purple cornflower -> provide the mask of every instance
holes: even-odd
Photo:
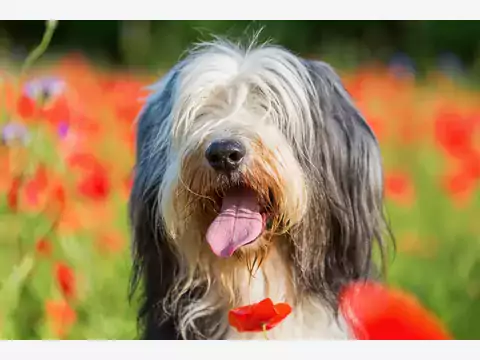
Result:
[[[27,83],[24,88],[25,94],[29,97],[34,100],[38,100],[44,102],[55,97],[59,95],[64,91],[66,86],[65,82],[61,79],[57,77],[50,76],[48,77],[43,77],[32,80]]]
[[[63,139],[68,135],[69,129],[69,124],[65,122],[61,122],[58,126],[57,130],[59,137]]]
[[[1,137],[2,135],[2,144],[7,145],[10,143],[17,141],[21,142],[22,144],[26,144],[29,139],[29,135],[28,130],[24,124],[14,122],[10,122],[2,127]]]

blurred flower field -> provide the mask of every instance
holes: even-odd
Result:
[[[126,209],[134,155],[134,122],[146,93],[144,88],[158,77],[125,73],[97,67],[81,56],[73,54],[61,58],[47,66],[32,69],[25,78],[18,78],[15,72],[0,71],[0,194],[0,339],[132,339],[137,336],[135,306],[128,302],[128,284],[130,273],[129,234]],[[397,252],[391,259],[388,278],[391,283],[412,292],[442,319],[457,339],[480,339],[480,93],[462,87],[440,73],[432,73],[424,80],[418,81],[406,71],[371,65],[341,74],[347,87],[372,126],[381,143],[385,165],[387,208],[397,243]]]

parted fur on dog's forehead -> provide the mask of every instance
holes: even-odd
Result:
[[[314,128],[320,126],[316,122],[321,112],[321,107],[315,106],[318,95],[318,84],[311,71],[308,62],[282,48],[274,46],[261,46],[256,48],[244,49],[234,44],[226,42],[205,43],[193,49],[185,59],[170,71],[162,81],[152,87],[153,93],[150,102],[157,102],[159,93],[167,86],[172,90],[174,102],[171,106],[171,111],[164,124],[171,140],[181,142],[194,131],[205,133],[201,126],[217,127],[243,123],[252,127],[252,121],[270,124],[281,130],[287,138],[300,145],[303,152],[310,152],[315,145]],[[326,71],[330,71],[328,65],[322,64]],[[239,110],[245,113],[238,114]]]
[[[173,141],[183,141],[195,128],[198,132],[200,126],[220,126],[233,120],[237,123],[261,119],[278,127],[290,139],[301,147],[304,152],[311,152],[316,145],[315,131],[322,127],[323,118],[322,113],[328,106],[334,111],[342,110],[335,103],[336,97],[330,95],[337,92],[349,99],[338,76],[328,64],[318,61],[309,61],[301,58],[281,47],[269,45],[243,48],[236,44],[225,41],[200,44],[191,50],[186,58],[178,64],[156,84],[151,87],[152,93],[149,99],[150,103],[159,104],[159,97],[165,97],[165,92],[171,93],[173,102],[168,104],[162,102],[168,112],[168,116],[158,116],[157,121],[162,120],[162,141],[167,137]],[[242,115],[235,118],[236,110],[251,111],[251,116]],[[371,131],[365,123],[365,131]],[[211,118],[215,122],[207,122]]]

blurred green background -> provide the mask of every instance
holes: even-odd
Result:
[[[262,37],[272,39],[296,52],[304,54],[324,54],[334,51],[338,61],[343,60],[346,65],[356,65],[360,62],[379,60],[387,62],[395,55],[401,53],[407,54],[416,61],[419,69],[425,70],[445,55],[454,55],[468,66],[479,68],[480,42],[478,35],[480,28],[480,21],[295,21],[291,20],[273,21],[221,21],[193,20],[191,21],[63,21],[51,43],[50,51],[54,53],[76,50],[80,50],[100,61],[124,66],[157,69],[159,65],[172,65],[192,42],[207,38],[212,34],[218,34],[236,38],[250,34],[263,28]],[[44,26],[44,21],[0,21],[0,36],[4,55],[20,58],[36,44]]]
[[[397,254],[391,258],[388,281],[413,293],[444,322],[457,339],[480,339],[480,142],[480,47],[480,21],[60,21],[47,52],[40,61],[42,75],[53,75],[66,84],[68,90],[52,99],[54,112],[43,111],[40,116],[31,116],[31,96],[14,94],[9,87],[15,88],[17,72],[30,51],[40,42],[44,29],[44,21],[0,21],[0,57],[3,97],[2,132],[10,122],[24,123],[32,137],[28,145],[13,147],[4,140],[1,146],[0,203],[0,332],[1,338],[20,339],[56,338],[69,339],[130,339],[136,336],[135,305],[127,302],[130,259],[126,207],[130,169],[133,163],[132,121],[140,106],[136,103],[142,88],[175,63],[193,42],[208,39],[213,34],[236,39],[250,37],[261,28],[260,40],[271,39],[306,57],[325,59],[339,71],[352,95],[379,137],[385,164],[388,214],[398,243]],[[61,185],[65,192],[69,216],[63,214],[61,227],[31,203],[32,192],[42,197],[52,183]],[[11,207],[11,195],[19,172],[35,183],[22,182],[16,191],[27,199],[25,209]],[[93,155],[88,161],[104,171],[90,175],[78,153]],[[35,66],[26,80],[34,80],[38,70]],[[71,135],[64,136],[65,120]],[[73,53],[82,53],[84,57],[69,57]],[[38,175],[43,165],[47,175]],[[65,114],[62,100],[70,111]]]

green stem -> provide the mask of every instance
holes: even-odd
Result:
[[[269,340],[267,333],[267,329],[266,326],[268,325],[264,324],[262,326],[263,334],[266,340]]]
[[[58,20],[47,20],[46,23],[46,29],[44,33],[43,37],[40,43],[27,57],[21,69],[20,74],[20,79],[24,75],[29,68],[33,65],[33,63],[41,57],[47,49],[50,43],[58,23]]]
[[[19,98],[21,93],[20,90],[20,85],[22,80],[26,73],[36,61],[44,54],[48,47],[50,43],[58,23],[58,20],[47,20],[46,23],[46,28],[41,41],[39,45],[32,51],[28,55],[22,66],[14,88],[16,98]]]

